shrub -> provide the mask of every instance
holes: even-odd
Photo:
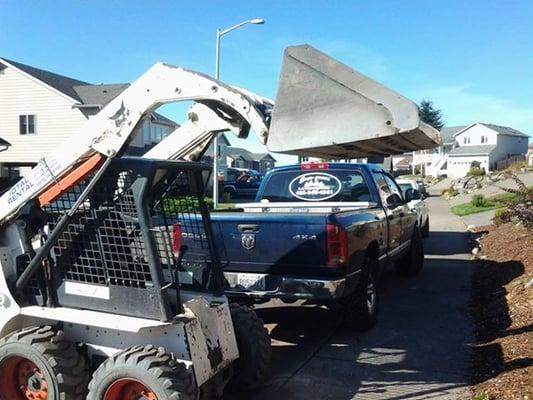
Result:
[[[487,200],[484,196],[480,194],[475,194],[477,195],[474,195],[471,201],[471,204],[476,207],[482,207],[487,206]]]
[[[481,169],[481,163],[478,161],[472,161],[470,165],[470,169]]]
[[[511,212],[506,208],[496,209],[493,219],[492,217],[492,221],[495,225],[499,225],[511,222],[512,216]]]
[[[529,188],[514,174],[512,174],[512,178],[518,186],[518,189],[502,188],[504,190],[517,196],[518,200],[515,204],[511,204],[508,208],[511,216],[516,218],[528,229],[533,230],[533,188]]]
[[[467,174],[469,176],[484,176],[486,173],[485,169],[483,168],[471,167]]]

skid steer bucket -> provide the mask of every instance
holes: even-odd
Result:
[[[301,45],[286,48],[284,57],[267,145],[270,151],[332,159],[337,158],[348,159],[360,157],[390,155],[435,147],[439,145],[438,133],[435,129],[420,121],[417,107],[413,102],[308,45]]]

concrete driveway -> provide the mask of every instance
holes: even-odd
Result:
[[[273,341],[273,362],[271,378],[263,388],[244,398],[254,400],[279,399],[325,400],[372,399],[457,399],[469,396],[465,393],[469,363],[469,345],[473,339],[473,330],[467,309],[471,286],[471,268],[465,237],[465,225],[449,212],[449,204],[438,196],[427,199],[431,209],[431,236],[425,241],[426,251],[425,267],[420,275],[407,279],[400,277],[392,270],[385,274],[381,283],[379,321],[371,331],[362,334],[348,331],[339,327],[337,316],[322,308],[309,306],[293,306],[280,303],[268,304],[257,309],[268,327]]]

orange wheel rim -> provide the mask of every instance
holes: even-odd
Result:
[[[30,360],[19,356],[12,356],[3,361],[0,367],[0,397],[4,399],[15,400],[48,400],[48,384],[42,371],[38,368],[36,364]]]
[[[136,380],[126,378],[115,381],[111,384],[104,395],[104,400],[157,400],[157,396],[148,387]]]

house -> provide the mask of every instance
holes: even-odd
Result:
[[[245,149],[236,147],[227,147],[227,167],[253,169],[258,171],[261,173],[266,173],[267,171],[275,166],[276,160],[268,153],[253,153]]]
[[[486,171],[503,169],[509,164],[515,161],[524,159],[527,149],[529,136],[512,128],[498,125],[483,123],[475,123],[470,125],[447,127],[440,130],[442,145],[435,149],[413,152],[413,166],[420,169],[425,174],[435,176],[446,175],[453,178],[463,177],[468,173],[472,161],[479,161]]]
[[[217,167],[219,176],[223,176],[225,180],[227,176],[227,165],[226,161],[227,157],[227,150],[230,145],[230,142],[224,134],[220,134],[218,137],[218,153],[218,160]],[[210,165],[214,164],[213,163],[213,143],[212,141],[206,150],[200,161],[204,162]]]
[[[126,84],[107,84],[95,85],[6,59],[0,57],[0,136],[11,144],[9,150],[0,153],[0,177],[12,177],[23,176],[43,157],[50,153],[81,127],[102,108],[130,85]],[[143,123],[135,134],[127,150],[129,154],[141,154],[179,126],[177,124],[157,113],[152,113]]]
[[[459,131],[453,135],[456,145],[448,154],[448,160],[447,173],[449,177],[454,178],[466,176],[470,168],[473,161],[478,161],[482,167],[487,171],[498,170],[505,168],[510,163],[525,159],[528,149],[529,136],[512,128],[498,125],[482,123],[475,123]]]
[[[448,174],[447,167],[448,169],[448,154],[452,149],[456,147],[456,141],[454,135],[469,127],[466,125],[461,126],[443,127],[440,132],[441,140],[441,145],[437,148],[413,152],[413,168],[421,171],[424,175],[439,176]]]

